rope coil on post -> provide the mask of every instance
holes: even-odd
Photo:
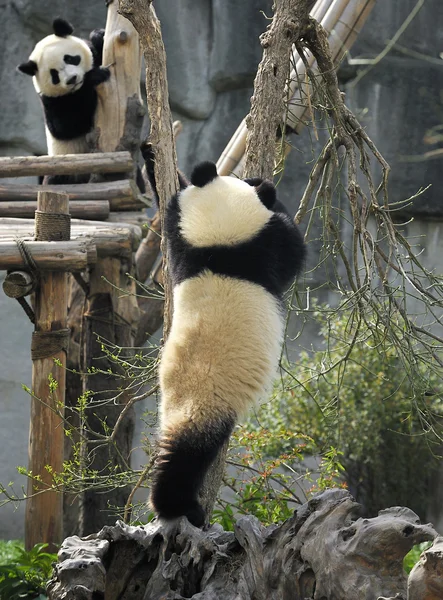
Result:
[[[53,356],[61,351],[67,352],[70,336],[70,328],[63,329],[52,331],[34,331],[32,335],[31,352],[31,356],[32,360],[48,358]]]
[[[3,288],[5,293],[8,297],[15,298],[22,307],[31,322],[35,324],[35,315],[32,308],[25,299],[24,296],[31,294],[36,289],[39,279],[39,273],[38,268],[29,250],[26,245],[25,241],[19,238],[14,238],[26,268],[29,273],[29,280],[26,273],[22,272],[8,272],[3,283]]]
[[[61,213],[49,213],[36,210],[35,213],[35,240],[56,241],[66,241],[70,240],[71,228],[71,217],[69,214]]]

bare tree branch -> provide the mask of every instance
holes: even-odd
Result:
[[[274,171],[275,149],[275,141],[278,128],[281,123],[285,108],[285,90],[290,70],[290,56],[293,44],[299,40],[305,33],[311,8],[315,4],[315,0],[275,0],[275,10],[272,22],[268,29],[260,38],[263,49],[263,57],[258,69],[254,84],[254,94],[251,100],[251,109],[246,121],[248,132],[246,144],[246,158],[244,172],[244,177],[260,177],[272,179]]]

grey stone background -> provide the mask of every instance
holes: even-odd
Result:
[[[271,0],[251,0],[244,2],[228,0],[157,0],[155,4],[162,26],[168,59],[168,73],[171,107],[184,126],[177,147],[180,168],[188,173],[193,164],[203,159],[216,161],[241,120],[248,113],[254,75],[262,53],[257,36],[267,27],[265,15],[271,15]],[[395,201],[411,197],[421,186],[433,185],[407,212],[417,217],[407,230],[410,237],[419,235],[426,250],[424,259],[440,273],[443,269],[442,243],[440,237],[443,202],[441,190],[443,159],[424,162],[406,163],[403,158],[430,150],[422,141],[426,130],[443,122],[443,60],[438,63],[443,47],[443,3],[439,0],[427,0],[422,9],[398,42],[410,52],[406,55],[395,48],[356,84],[346,86],[348,104],[356,113],[392,167],[390,198]],[[44,154],[46,150],[41,108],[30,79],[15,71],[16,65],[27,58],[35,43],[50,32],[52,19],[62,15],[74,24],[77,35],[87,36],[90,30],[104,25],[107,11],[103,2],[56,0],[0,0],[3,23],[0,45],[1,106],[0,115],[0,155]],[[29,399],[21,384],[29,385],[31,367],[29,353],[32,327],[19,306],[0,292],[0,482],[20,482],[14,467],[27,464]],[[376,56],[393,36],[415,5],[417,0],[380,0],[351,53],[353,59]],[[293,140],[296,149],[291,152],[279,191],[280,198],[295,211],[311,167],[310,162],[319,150],[307,131]],[[0,506],[0,538],[19,538],[23,536],[23,506]],[[309,244],[310,265],[315,265],[320,246],[320,241]],[[443,532],[442,511],[435,510],[430,517]],[[334,303],[334,297],[325,288],[321,299]],[[134,453],[134,467],[143,462],[143,453]],[[312,286],[322,283],[323,272],[317,271]],[[436,490],[436,506],[442,506],[443,492]]]

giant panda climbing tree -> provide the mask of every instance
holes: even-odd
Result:
[[[345,490],[330,490],[315,497],[296,511],[293,517],[281,525],[265,529],[252,516],[238,520],[234,532],[224,532],[218,526],[202,531],[193,527],[184,518],[172,529],[156,523],[143,527],[133,527],[120,523],[84,540],[75,537],[65,540],[49,590],[50,598],[156,599],[161,598],[249,599],[318,600],[396,599],[431,600],[442,597],[442,541],[430,525],[421,525],[416,515],[407,508],[386,509],[373,519],[357,519],[358,507]],[[275,134],[283,112],[283,92],[288,72],[288,57],[293,43],[301,53],[301,63],[307,71],[314,67],[331,97],[331,111],[336,134],[317,164],[308,187],[319,177],[334,148],[343,145],[353,159],[353,143],[366,144],[387,171],[387,165],[346,107],[338,90],[334,67],[324,31],[308,16],[314,2],[309,0],[276,0],[273,22],[262,39],[264,54],[257,76],[251,114],[246,122],[249,128],[245,157],[245,173],[271,177],[274,169]],[[160,222],[163,217],[165,203],[177,187],[172,125],[168,105],[164,54],[159,25],[151,4],[142,0],[120,0],[120,10],[137,27],[145,54],[148,86],[147,93],[152,125],[150,141],[156,153],[156,170],[160,200]],[[335,11],[338,22],[351,9],[360,17],[370,10],[372,2],[318,1],[314,9],[316,17],[324,19]],[[417,542],[433,539],[434,544],[407,580],[402,567],[403,556]],[[246,129],[242,123],[231,146],[220,161],[230,172],[239,164],[245,147]],[[207,482],[203,502],[209,516],[218,487],[224,459],[222,454]],[[354,199],[355,165],[352,160],[349,172],[350,200]],[[165,336],[169,326],[167,270],[165,276],[166,309],[165,316]],[[308,201],[306,194],[296,218],[302,220]],[[139,251],[139,256],[153,248],[145,241]],[[300,100],[304,94],[303,89],[298,90]],[[302,51],[301,42],[310,52]]]
[[[60,541],[62,526],[61,493],[40,490],[55,483],[46,466],[59,473],[63,459],[63,381],[69,325],[75,335],[77,316],[87,299],[85,345],[80,349],[86,366],[101,356],[96,335],[130,347],[133,343],[131,329],[138,317],[132,295],[122,299],[119,289],[133,290],[133,280],[124,274],[133,269],[132,252],[137,248],[138,277],[143,280],[159,250],[158,237],[165,204],[177,187],[173,128],[169,111],[164,54],[159,25],[150,2],[120,0],[120,10],[137,27],[146,58],[151,132],[150,140],[155,150],[161,209],[143,243],[138,225],[74,222],[68,235],[69,212],[83,217],[95,210],[106,219],[110,207],[141,207],[130,176],[119,182],[110,181],[72,188],[39,190],[33,186],[0,186],[0,199],[12,200],[0,206],[27,216],[35,210],[37,196],[39,212],[53,216],[39,217],[34,238],[34,221],[0,218],[0,268],[10,271],[4,290],[20,301],[37,324],[34,346],[35,377],[30,467],[43,481],[31,483],[28,504],[27,544]],[[442,542],[430,525],[421,525],[413,512],[402,508],[389,509],[373,519],[355,519],[356,506],[347,492],[331,489],[303,506],[282,526],[265,529],[253,518],[240,519],[233,534],[214,528],[201,532],[182,519],[175,531],[165,531],[160,524],[137,529],[123,524],[107,527],[89,539],[67,538],[50,589],[50,598],[188,598],[198,594],[198,598],[322,598],[326,600],[406,596],[406,579],[402,570],[402,557],[415,542],[436,539],[409,579],[409,600],[442,598]],[[383,160],[347,109],[339,92],[325,34],[308,16],[313,0],[276,0],[273,23],[262,39],[264,55],[257,77],[250,118],[242,123],[218,163],[220,173],[245,169],[247,174],[273,176],[275,135],[283,111],[282,100],[288,72],[288,57],[293,43],[300,53],[291,94],[295,99],[290,125],[294,130],[302,126],[303,114],[309,110],[309,88],[303,74],[314,68],[329,93],[337,137],[326,148],[308,185],[312,187],[336,146],[343,145],[352,157],[355,136],[369,147],[385,168]],[[6,159],[0,162],[0,175],[40,174],[105,171],[129,173],[135,166],[128,153],[115,153],[116,147],[136,151],[140,105],[138,95],[139,48],[136,33],[110,2],[106,46],[114,55],[104,60],[118,64],[114,90],[105,88],[97,135],[91,142],[94,149],[113,151],[112,155],[99,154],[66,158]],[[337,35],[332,37],[332,57],[338,60],[357,34],[375,0],[317,0],[311,14]],[[126,418],[126,431],[111,461],[111,468],[131,449],[131,403],[125,395],[123,414],[120,406],[110,411],[108,406],[87,425],[98,433],[104,416],[111,424],[121,424],[121,414]],[[106,506],[87,492],[80,509],[85,532],[101,528]],[[202,499],[209,521],[224,464],[222,452],[207,481]],[[136,335],[141,342],[162,322],[158,306],[145,302],[146,314]],[[86,390],[115,393],[115,381],[95,377],[84,383]],[[109,453],[105,457],[91,444],[89,449],[97,471],[109,466]],[[66,270],[75,274],[68,320]],[[165,336],[170,322],[168,277],[165,273]],[[129,492],[124,488],[117,490],[113,501],[123,503]],[[34,312],[23,297],[36,289]],[[296,219],[302,219],[309,199],[306,193]],[[90,269],[89,282],[77,275]],[[350,184],[356,172],[349,170]],[[95,196],[97,203],[83,202]],[[124,219],[139,222],[139,216]],[[302,52],[301,41],[310,51]],[[117,104],[114,98],[129,99]],[[58,384],[51,387],[49,377]]]

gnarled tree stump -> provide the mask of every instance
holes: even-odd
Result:
[[[407,508],[395,507],[380,512],[378,516],[370,519],[355,518],[360,507],[346,490],[333,489],[321,493],[295,511],[294,516],[279,526],[263,527],[255,517],[242,517],[237,523],[234,532],[226,532],[217,524],[202,532],[182,517],[174,526],[157,522],[141,527],[128,526],[120,522],[84,539],[76,537],[67,538],[61,548],[53,577],[48,587],[50,599],[118,600],[181,600],[185,598],[204,600],[375,600],[382,596],[406,600],[407,577],[403,569],[403,558],[413,545],[436,538],[437,534],[431,525],[421,525],[416,514]],[[410,600],[418,600],[418,596],[410,596]]]

